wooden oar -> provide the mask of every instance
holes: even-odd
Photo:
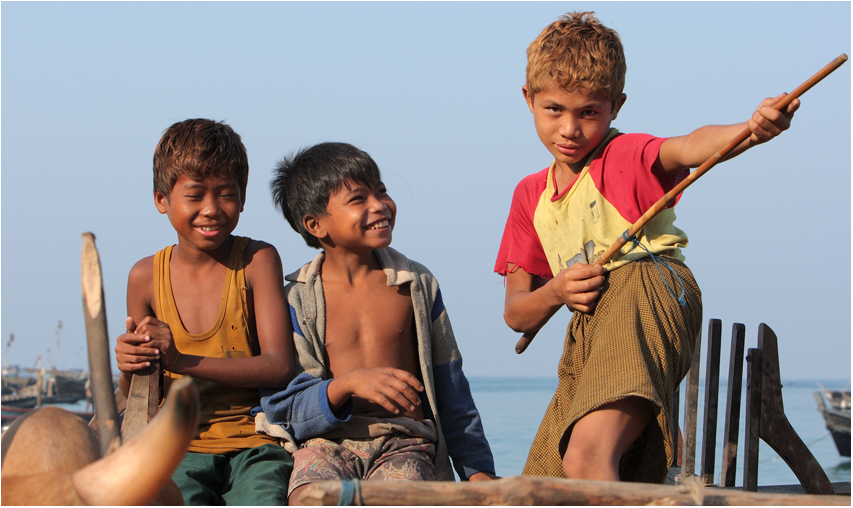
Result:
[[[98,252],[95,243],[95,236],[91,233],[83,233],[83,244],[81,257],[82,289],[90,375],[90,382],[96,416],[96,425],[99,435],[101,452],[104,456],[119,447],[122,443],[120,433],[116,405],[113,396],[113,386],[110,363],[110,351],[106,317],[102,275]]]
[[[663,196],[627,230],[602,254],[592,264],[603,265],[608,261],[650,220],[658,213],[669,205],[680,193],[713,167],[751,135],[751,131],[747,127],[724,147],[714,154],[681,182]],[[780,111],[843,64],[848,58],[847,54],[842,54],[774,105],[773,108]],[[520,354],[526,350],[538,331],[538,329],[524,334],[515,347],[516,352]]]

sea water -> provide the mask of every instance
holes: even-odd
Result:
[[[486,435],[494,455],[498,476],[506,477],[521,474],[530,446],[557,385],[556,373],[552,378],[488,377],[469,377],[473,397],[481,415]],[[785,413],[790,423],[823,468],[832,482],[851,482],[850,459],[839,454],[822,418],[812,393],[820,389],[818,383],[829,390],[849,388],[847,380],[783,380],[782,394]],[[760,440],[758,479],[758,485],[779,485],[799,483],[787,464],[764,442]],[[720,483],[720,473],[727,387],[723,379],[719,391],[718,425],[715,458],[715,482]],[[696,474],[700,474],[702,424],[704,417],[704,386],[700,382],[696,454]],[[739,434],[736,485],[743,486],[744,407],[742,403]],[[679,419],[683,433],[684,417],[683,413],[685,390],[682,383]],[[742,391],[742,402],[745,398],[745,385]]]
[[[531,444],[557,385],[556,373],[553,377],[483,377],[473,376],[469,378],[472,393],[482,419],[486,435],[494,456],[497,474],[503,478],[521,474]],[[849,389],[849,382],[842,380],[783,380],[782,394],[785,413],[790,423],[823,468],[832,482],[851,482],[851,458],[840,456],[820,414],[812,393],[822,386],[828,389]],[[760,441],[758,485],[782,485],[800,483],[787,465],[765,442]],[[715,457],[715,482],[719,484],[727,386],[722,379],[719,392],[718,424]],[[704,416],[704,384],[700,381],[695,474],[700,474],[702,425]],[[744,413],[745,403],[742,402],[737,462],[736,485],[743,486]],[[679,420],[683,432],[684,428],[683,412],[685,387],[682,382]],[[77,411],[92,410],[82,401],[76,404],[62,406]],[[745,384],[742,389],[742,401],[746,398]]]

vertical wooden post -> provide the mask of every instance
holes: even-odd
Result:
[[[743,487],[745,491],[757,492],[759,443],[759,434],[761,414],[761,400],[762,366],[763,362],[761,349],[749,348],[747,355],[747,394],[745,422],[744,459],[744,472]]]
[[[674,467],[678,465],[679,461],[679,417],[678,419],[680,400],[680,386],[677,386],[673,394],[672,403],[672,418],[670,426],[673,455],[670,467]]]
[[[701,332],[696,335],[696,342],[694,347],[692,364],[688,373],[685,398],[685,415],[684,446],[683,448],[681,478],[686,478],[691,476],[695,476],[695,460],[697,424],[698,391],[701,350]]]
[[[721,329],[722,325],[720,319],[711,319],[709,323],[708,336],[708,349],[706,361],[705,396],[702,453],[702,459],[700,473],[702,481],[705,485],[714,485],[714,479],[716,444],[716,432],[718,412],[720,355],[721,343]]]
[[[113,386],[110,360],[111,356],[107,328],[101,268],[94,235],[90,233],[83,233],[83,245],[81,257],[82,287],[83,303],[87,341],[91,389],[94,403],[101,450],[104,455],[121,445],[117,412],[113,395]]]
[[[729,367],[723,449],[721,469],[721,487],[734,487],[735,483],[737,459],[742,383],[742,378],[744,355],[745,328],[743,324],[734,323],[732,329],[732,336]]]

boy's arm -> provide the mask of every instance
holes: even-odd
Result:
[[[150,339],[135,334],[136,324],[147,317],[154,317],[153,303],[153,255],[139,261],[131,268],[128,277],[126,302],[128,317],[126,321],[126,333],[121,335],[117,339],[116,354],[117,366],[121,373],[119,380],[119,387],[126,396],[129,391],[131,377],[134,372],[148,368],[152,362],[160,358],[159,351],[150,344]]]
[[[788,94],[783,94],[775,98],[767,98],[758,107],[748,122],[725,126],[711,125],[700,128],[685,136],[680,136],[667,139],[661,146],[656,168],[666,172],[675,172],[699,166],[736,137],[747,127],[752,133],[750,137],[729,153],[726,159],[734,157],[752,147],[768,141],[789,127],[795,111],[799,108],[800,103],[799,99],[793,100],[784,111],[775,110],[772,106]]]
[[[236,386],[252,388],[287,386],[293,375],[293,352],[292,333],[284,290],[284,283],[281,261],[276,248],[263,242],[251,241],[244,254],[246,284],[252,291],[256,326],[260,351],[259,355],[246,358],[217,358],[188,355],[179,352],[175,347],[170,332],[159,345],[169,370],[176,373]],[[146,332],[140,327],[140,333]]]
[[[429,304],[432,308],[418,309],[416,304],[416,312],[427,311],[430,320],[429,331],[432,348],[432,366],[436,407],[431,409],[437,412],[449,456],[460,479],[477,481],[491,478],[495,473],[494,459],[483,429],[481,417],[472,396],[469,383],[463,371],[463,362],[441,294],[437,280],[424,268],[425,274],[421,277],[427,295],[430,295],[428,301],[420,305]]]
[[[514,330],[521,333],[538,331],[563,305],[567,305],[572,311],[591,312],[594,308],[603,283],[605,270],[602,266],[577,263],[561,271],[553,278],[540,287],[536,288],[535,277],[514,265],[509,266],[506,278],[506,292],[504,318],[508,326]]]

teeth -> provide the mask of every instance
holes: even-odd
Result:
[[[211,231],[215,231],[219,229],[218,225],[214,227],[198,227],[203,231],[209,232]]]
[[[371,230],[383,228],[388,226],[389,225],[389,221],[388,220],[384,220],[375,224],[368,229]]]

